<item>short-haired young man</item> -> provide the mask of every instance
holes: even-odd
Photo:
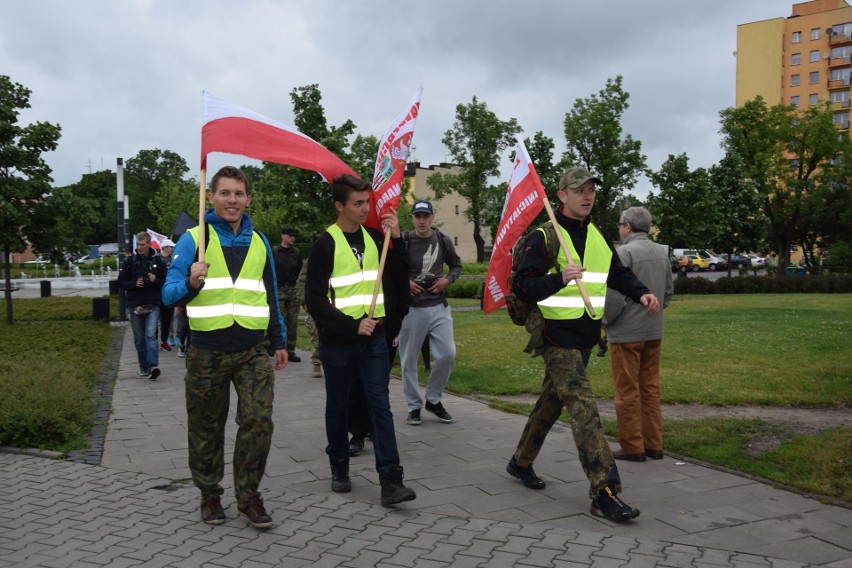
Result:
[[[334,205],[339,217],[317,240],[311,250],[306,279],[306,307],[318,326],[320,341],[320,355],[326,383],[326,402],[325,419],[333,492],[351,492],[349,469],[348,406],[352,373],[360,374],[371,422],[376,465],[381,483],[381,503],[385,506],[415,499],[415,491],[403,485],[403,469],[400,463],[389,399],[389,364],[383,319],[385,313],[383,289],[387,286],[405,287],[407,278],[407,259],[395,212],[385,215],[382,220],[385,231],[390,231],[393,247],[389,252],[374,312],[370,318],[369,311],[379,266],[382,237],[379,231],[364,227],[370,208],[370,184],[347,173],[334,178],[331,186]]]
[[[202,493],[201,515],[203,522],[213,525],[225,523],[225,516],[220,499],[224,491],[220,483],[224,474],[224,438],[232,382],[238,398],[236,421],[238,425],[233,459],[234,487],[239,512],[254,528],[267,528],[273,524],[257,491],[267,463],[273,429],[272,414],[275,377],[270,355],[275,354],[275,369],[283,369],[288,362],[283,324],[279,308],[272,250],[265,236],[254,230],[246,209],[252,200],[247,179],[239,168],[225,166],[212,177],[208,199],[211,207],[204,216],[207,243],[204,263],[197,260],[199,228],[190,229],[177,243],[164,291],[164,300],[170,304],[185,305],[189,322],[191,346],[186,356],[187,373],[185,381],[188,421],[189,465],[194,483]]]

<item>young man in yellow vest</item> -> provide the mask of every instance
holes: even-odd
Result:
[[[338,219],[317,240],[311,249],[307,270],[305,295],[307,309],[316,322],[320,336],[319,350],[325,378],[327,400],[325,418],[333,492],[350,492],[348,418],[349,391],[353,373],[360,375],[370,416],[376,465],[381,483],[381,503],[385,506],[415,499],[415,491],[403,485],[403,469],[400,463],[389,399],[389,361],[383,319],[385,312],[385,288],[393,285],[399,291],[407,288],[408,258],[400,232],[396,213],[386,214],[382,220],[385,231],[390,231],[393,246],[388,255],[373,317],[368,316],[378,272],[382,238],[378,230],[363,227],[369,212],[371,187],[366,181],[344,173],[333,180],[331,188]]]
[[[572,421],[571,426],[580,461],[590,483],[591,514],[618,522],[624,522],[639,516],[639,511],[623,502],[617,495],[621,491],[620,477],[602,428],[593,392],[585,370],[591,350],[598,343],[607,287],[612,287],[631,300],[646,307],[649,313],[657,313],[660,308],[657,298],[620,261],[611,243],[590,220],[597,185],[602,182],[583,168],[574,166],[562,175],[557,195],[561,203],[556,219],[576,264],[569,264],[561,247],[557,260],[559,271],[547,258],[546,233],[542,230],[535,231],[527,241],[514,283],[514,292],[520,299],[538,302],[545,324],[543,335],[545,346],[543,354],[546,370],[541,394],[529,418],[514,455],[507,466],[508,473],[522,481],[526,487],[539,490],[545,487],[544,481],[536,475],[532,467],[547,434],[565,406]],[[595,313],[592,317],[585,307],[576,283],[579,279],[583,281]]]
[[[252,200],[245,174],[237,168],[226,166],[213,175],[208,198],[211,207],[205,215],[207,245],[204,263],[197,261],[198,227],[189,230],[178,242],[163,291],[164,303],[185,306],[189,322],[191,346],[186,355],[187,372],[185,382],[188,421],[189,465],[194,483],[202,492],[201,517],[204,522],[215,526],[226,520],[220,498],[224,491],[220,483],[224,474],[224,437],[232,382],[238,397],[236,421],[239,425],[233,457],[234,485],[239,513],[255,528],[266,528],[272,525],[258,491],[271,445],[274,372],[270,356],[275,356],[275,370],[287,366],[286,333],[279,308],[272,250],[266,237],[254,230],[246,209]]]

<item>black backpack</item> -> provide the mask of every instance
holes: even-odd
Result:
[[[512,258],[512,269],[508,280],[509,290],[506,296],[506,305],[508,313],[513,323],[520,326],[524,326],[530,335],[530,339],[524,351],[535,356],[540,355],[544,346],[543,335],[544,319],[536,302],[531,302],[518,298],[513,291],[515,277],[528,240],[533,233],[532,232],[521,238],[514,248]],[[560,246],[556,232],[551,222],[547,222],[536,230],[542,230],[544,235],[548,265],[554,267],[557,271],[561,270],[557,261]]]

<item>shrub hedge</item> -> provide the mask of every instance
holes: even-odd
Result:
[[[704,278],[676,278],[674,282],[675,294],[741,294],[764,293],[848,293],[852,292],[852,274],[828,274],[824,275],[785,276],[779,275],[722,277],[715,281],[711,281]]]

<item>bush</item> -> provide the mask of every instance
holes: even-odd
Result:
[[[459,279],[454,282],[446,289],[445,294],[447,297],[454,298],[471,298],[481,296],[483,289],[484,281],[477,279]]]
[[[775,275],[724,277],[712,282],[704,278],[677,278],[674,282],[675,294],[741,294],[772,293],[776,294],[789,293],[852,293],[852,274],[828,274],[824,275],[813,275],[797,276]]]

